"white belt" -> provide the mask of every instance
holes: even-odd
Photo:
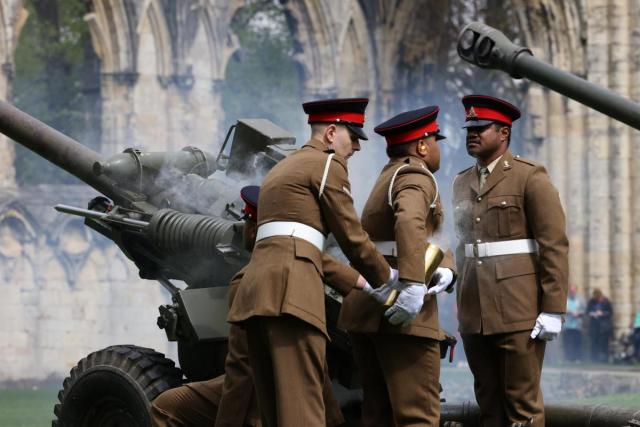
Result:
[[[392,256],[397,257],[397,247],[395,241],[375,241],[373,242],[380,253],[385,256]]]
[[[322,252],[324,249],[324,245],[325,237],[321,232],[308,225],[297,222],[281,221],[274,221],[259,226],[257,231],[256,242],[269,237],[278,236],[288,236],[300,238],[312,244]]]
[[[505,255],[530,253],[534,253],[538,252],[538,247],[537,242],[533,239],[518,239],[505,241],[469,244],[465,244],[465,257],[471,258],[478,257],[487,257]]]

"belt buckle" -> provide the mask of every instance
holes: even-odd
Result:
[[[473,255],[476,259],[477,258],[479,257],[478,244],[476,243],[472,243],[472,247]]]

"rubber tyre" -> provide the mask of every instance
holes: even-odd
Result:
[[[182,384],[182,372],[176,367],[174,362],[152,349],[128,345],[116,345],[94,352],[81,360],[70,372],[70,376],[64,380],[63,387],[58,394],[60,403],[55,405],[54,413],[58,419],[53,421],[53,427],[118,427],[122,426],[147,427],[151,425],[149,413],[150,403],[159,393]]]

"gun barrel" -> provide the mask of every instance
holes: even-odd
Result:
[[[461,58],[473,64],[483,68],[498,69],[506,72],[515,78],[525,77],[628,125],[636,129],[640,129],[640,105],[609,90],[588,81],[568,72],[558,69],[551,65],[534,57],[530,49],[516,45],[507,38],[502,32],[485,24],[474,22],[469,24],[462,30],[458,39],[457,49]]]
[[[597,404],[584,406],[561,404],[546,404],[545,409],[545,425],[549,427],[572,427],[576,426],[593,427],[625,426],[630,425],[632,421],[640,419],[640,410],[620,408]],[[480,426],[480,412],[478,406],[473,402],[466,402],[455,404],[446,403],[442,405],[440,422],[443,423],[448,421],[461,423],[466,427]]]
[[[101,155],[40,121],[10,104],[4,101],[0,101],[0,132],[75,176],[98,191],[104,194],[120,204],[128,199],[114,186],[112,180],[105,176],[96,176],[92,169],[94,163],[104,161]]]

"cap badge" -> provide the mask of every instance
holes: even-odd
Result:
[[[470,107],[470,108],[467,113],[466,119],[469,120],[476,120],[478,117],[473,107]]]

